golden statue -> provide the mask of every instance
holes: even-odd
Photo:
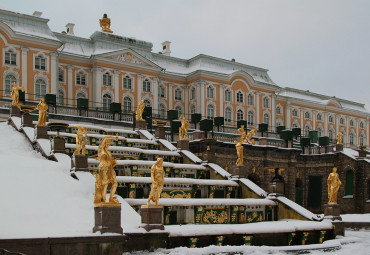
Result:
[[[237,158],[236,165],[239,166],[243,166],[243,149],[244,149],[242,144],[242,140],[238,141],[240,142],[234,141],[237,152],[238,160]]]
[[[182,125],[181,126],[179,129],[179,139],[182,140],[189,140],[187,132],[188,132],[189,124],[189,123],[184,116],[185,115],[181,115],[179,119],[180,120]]]
[[[13,85],[11,93],[12,101],[12,106],[18,106],[19,102],[19,91],[20,89],[23,93],[25,90],[23,86],[17,86],[15,82],[13,82],[12,85]]]
[[[114,32],[110,29],[111,23],[110,18],[108,18],[107,14],[104,14],[102,19],[99,19],[100,24],[100,28],[101,27],[103,32],[113,33]]]
[[[41,99],[38,105],[37,106],[38,111],[39,109],[38,124],[40,126],[44,126],[46,125],[46,121],[48,106],[45,101],[45,99]]]
[[[138,105],[136,113],[136,121],[144,121],[144,118],[143,120],[142,116],[145,106],[144,100],[143,101],[142,99]]]
[[[242,126],[236,131],[241,135],[240,140],[242,142],[246,141],[247,135],[245,131],[244,125],[240,125]]]
[[[251,138],[253,137],[252,136],[257,134],[257,128],[252,129],[251,132],[250,130],[246,136],[246,142],[249,144],[255,144],[255,140]]]
[[[337,169],[335,166],[333,169],[333,172],[329,174],[327,181],[328,187],[328,197],[329,201],[328,204],[337,204],[337,195],[339,188],[341,184],[338,173],[337,174]]]
[[[343,133],[340,131],[337,135],[337,143],[338,145],[342,145],[342,141]]]
[[[87,152],[85,147],[87,142],[87,128],[80,126],[74,126],[78,128],[76,136],[76,149],[73,154],[76,155],[81,155],[85,156]]]
[[[105,136],[102,140],[99,146],[98,151],[98,157],[95,159],[99,160],[99,170],[96,176],[95,189],[94,204],[97,205],[101,203],[108,203],[119,204],[118,199],[113,196],[116,190],[117,186],[116,173],[115,175],[114,167],[117,163],[117,160],[114,158],[112,156],[108,149],[111,143],[111,139],[115,139],[117,142],[118,137],[109,136]],[[106,197],[107,189],[110,182],[112,184],[110,192],[109,202],[106,201]]]
[[[165,174],[163,167],[163,158],[158,158],[156,162],[151,168],[151,178],[152,180],[151,189],[147,203],[147,206],[149,206],[151,200],[152,201],[154,202],[156,207],[158,205],[158,201],[160,197],[162,190],[164,182],[164,178]]]

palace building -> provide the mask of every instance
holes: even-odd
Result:
[[[108,32],[95,31],[89,38],[83,38],[73,33],[75,24],[67,23],[65,33],[53,32],[48,25],[48,19],[42,18],[39,11],[30,16],[0,9],[0,45],[1,51],[0,84],[0,99],[10,96],[12,82],[23,85],[26,91],[26,100],[38,100],[46,94],[56,94],[58,105],[75,106],[77,98],[85,98],[89,100],[89,107],[95,109],[108,109],[111,102],[121,103],[123,112],[132,112],[141,99],[153,109],[153,113],[164,119],[168,110],[174,109],[188,116],[192,113],[201,113],[203,117],[212,118],[218,116],[224,117],[225,125],[234,126],[237,120],[247,120],[248,128],[255,127],[260,123],[267,123],[272,131],[278,126],[284,126],[288,129],[300,127],[306,136],[310,130],[317,130],[319,136],[327,136],[334,141],[339,132],[343,132],[343,143],[347,146],[369,145],[370,115],[364,104],[292,88],[283,88],[273,82],[265,69],[215,57],[201,54],[189,59],[183,59],[171,56],[171,44],[168,40],[162,43],[163,51],[159,53],[152,52],[153,43]]]

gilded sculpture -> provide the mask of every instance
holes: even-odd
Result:
[[[136,112],[136,121],[144,121],[144,118],[143,120],[142,116],[145,106],[144,100],[141,100],[139,104],[138,105]]]
[[[87,128],[80,126],[74,126],[78,128],[76,136],[76,149],[73,154],[76,155],[86,155],[87,152],[85,146],[86,148],[87,138]]]
[[[111,204],[119,204],[117,197],[113,197],[117,187],[116,173],[115,175],[114,167],[117,163],[117,161],[111,154],[108,150],[112,139],[118,140],[118,137],[109,136],[105,136],[102,140],[99,146],[98,151],[98,157],[95,159],[99,160],[99,168],[97,176],[96,174],[95,188],[94,205],[104,205],[104,203]],[[109,201],[106,200],[106,195],[108,186],[111,182],[112,185],[110,191]]]
[[[158,206],[158,202],[161,194],[164,182],[164,178],[165,174],[163,167],[163,158],[158,158],[154,165],[151,168],[151,178],[152,180],[151,189],[147,203],[147,206],[149,206],[151,200],[155,203],[155,206]]]
[[[110,29],[111,23],[110,18],[108,18],[107,14],[104,14],[102,19],[99,19],[100,25],[101,28],[103,32],[113,33],[114,32]]]
[[[337,143],[338,145],[342,145],[343,132],[342,134],[341,130],[337,135]]]
[[[337,172],[337,168],[335,166],[332,170],[332,173],[330,173],[327,180],[328,188],[328,197],[329,201],[328,204],[337,204],[337,196],[340,185],[342,184],[339,178],[339,176]]]
[[[13,86],[12,89],[11,93],[12,101],[12,106],[16,106],[20,107],[18,106],[19,104],[19,91],[20,89],[23,93],[25,90],[23,86],[17,86],[15,82],[13,82],[12,85]]]
[[[236,131],[241,135],[240,140],[242,142],[244,142],[246,139],[247,135],[245,131],[244,125],[241,125],[239,129]]]
[[[236,165],[239,166],[243,166],[243,148],[242,141],[241,139],[238,143],[238,141],[234,141],[237,152],[237,156],[238,158],[236,162]]]
[[[46,121],[48,106],[45,101],[45,99],[41,99],[38,105],[37,106],[38,111],[39,109],[38,124],[40,126],[44,126],[46,125]]]
[[[247,133],[246,138],[246,142],[249,144],[255,144],[255,140],[251,138],[253,137],[252,136],[256,135],[257,133],[257,128],[255,128],[253,129]]]
[[[184,115],[181,115],[179,119],[181,122],[181,127],[179,129],[179,139],[182,140],[189,140],[188,135],[189,122],[186,119]]]

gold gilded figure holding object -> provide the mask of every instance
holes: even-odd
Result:
[[[249,144],[255,144],[255,140],[251,138],[253,137],[252,136],[257,134],[257,128],[252,129],[251,132],[250,130],[246,136],[246,142]]]
[[[76,149],[73,154],[76,155],[86,155],[86,148],[85,148],[87,141],[87,128],[80,126],[74,126],[78,128],[76,136]]]
[[[102,19],[99,19],[100,24],[100,28],[101,27],[103,32],[113,33],[114,32],[110,29],[111,23],[110,18],[108,18],[107,14],[104,14]]]
[[[12,101],[12,105],[14,106],[18,106],[19,102],[19,91],[20,89],[23,93],[25,90],[23,86],[16,86],[16,83],[14,82],[11,84],[13,85],[11,93]]]
[[[244,125],[241,125],[239,129],[236,131],[241,135],[240,140],[242,142],[246,141],[247,135],[245,131]]]
[[[115,175],[114,167],[117,163],[117,160],[114,158],[112,156],[108,149],[111,143],[111,139],[118,140],[118,136],[115,137],[111,136],[105,136],[102,140],[99,146],[98,151],[98,157],[95,159],[99,160],[99,171],[97,175],[96,174],[95,191],[94,204],[105,203],[112,203],[119,204],[118,199],[113,196],[116,190],[117,186],[116,173]],[[110,190],[110,196],[109,201],[110,202],[106,201],[106,196],[107,190],[109,183],[113,184]]]
[[[46,121],[48,106],[45,101],[45,99],[41,99],[38,105],[37,106],[38,111],[39,109],[38,124],[40,126],[44,126],[46,125]]]
[[[329,174],[329,176],[327,180],[328,188],[328,198],[329,200],[328,204],[337,204],[337,196],[340,185],[342,184],[339,178],[339,176],[337,172],[337,168],[335,166],[333,169],[333,172]]]
[[[139,104],[138,105],[136,113],[136,120],[139,121],[144,121],[144,118],[143,120],[142,116],[145,106],[144,100],[141,100]]]
[[[242,140],[238,141],[240,142],[234,141],[237,152],[237,156],[238,158],[236,162],[236,165],[239,166],[243,166],[243,149],[244,149],[242,144]]]
[[[151,200],[152,201],[154,202],[156,207],[158,205],[158,201],[160,197],[162,190],[164,182],[164,178],[165,174],[163,167],[163,158],[158,158],[156,162],[151,168],[151,178],[152,180],[151,189],[147,203],[147,206],[149,206]]]
[[[338,145],[342,145],[342,141],[343,133],[340,131],[337,135],[337,143]]]
[[[189,140],[188,135],[189,122],[186,119],[184,115],[181,115],[179,119],[180,120],[182,125],[181,126],[179,129],[179,139],[182,140]]]

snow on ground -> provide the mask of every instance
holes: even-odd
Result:
[[[341,214],[342,220],[344,222],[370,222],[370,214]]]
[[[0,178],[1,182],[0,189],[1,210],[0,225],[0,238],[54,237],[59,236],[69,236],[92,235],[92,229],[94,225],[94,211],[93,200],[95,179],[90,173],[78,173],[79,181],[70,177],[70,163],[64,155],[56,156],[62,162],[56,162],[45,159],[39,153],[35,152],[23,134],[16,131],[10,126],[5,123],[0,123]],[[140,223],[139,215],[124,201],[119,198],[122,203],[122,226],[125,232],[136,228]]]

